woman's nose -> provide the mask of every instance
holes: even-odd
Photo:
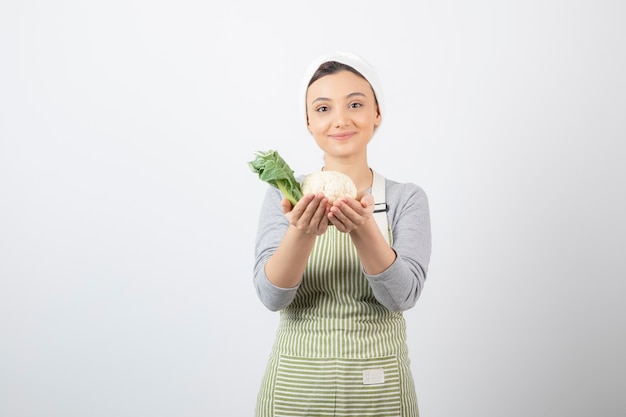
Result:
[[[349,116],[347,110],[343,109],[337,109],[335,115],[335,123],[336,127],[339,127],[344,126],[349,123]]]

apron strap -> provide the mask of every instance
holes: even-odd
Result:
[[[391,244],[391,235],[389,230],[387,214],[388,208],[386,201],[385,186],[385,178],[372,169],[373,177],[372,194],[374,198],[374,211],[373,215],[375,220],[376,221],[381,232],[388,242]]]

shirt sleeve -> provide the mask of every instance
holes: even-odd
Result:
[[[379,302],[392,311],[403,311],[412,308],[416,303],[420,295],[426,279],[431,252],[431,235],[429,205],[427,195],[419,186],[410,183],[404,184],[392,183],[387,188],[386,197],[389,208],[388,216],[392,232],[393,240],[392,247],[397,256],[393,264],[380,274],[373,275],[365,274],[376,298]]]
[[[289,305],[293,300],[299,287],[285,288],[278,287],[271,283],[265,273],[265,266],[267,262],[277,249],[285,234],[289,224],[281,208],[282,195],[280,191],[270,186],[267,191],[261,208],[255,244],[255,258],[253,274],[253,282],[260,301],[271,311],[278,311]]]

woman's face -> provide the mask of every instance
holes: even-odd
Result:
[[[381,119],[375,99],[374,93],[368,81],[349,71],[341,71],[334,74],[324,76],[311,84],[308,89],[306,99],[307,107],[308,129],[313,135],[318,145],[324,152],[326,156],[341,158],[366,155],[366,148],[376,128],[380,123]]]

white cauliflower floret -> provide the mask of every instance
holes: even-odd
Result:
[[[336,200],[346,197],[357,198],[357,190],[355,185],[349,176],[337,171],[319,171],[308,175],[304,179],[302,183],[302,188],[303,194],[322,192],[329,200],[331,204]]]

